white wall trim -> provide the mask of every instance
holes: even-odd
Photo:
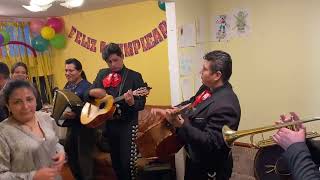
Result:
[[[176,17],[175,2],[166,2],[166,16],[167,22],[168,44],[168,55],[169,63],[170,83],[171,101],[171,105],[176,105],[181,102],[182,92],[181,94],[180,81],[179,65],[178,54],[177,36]],[[182,148],[175,156],[176,175],[176,179],[179,180],[184,180],[184,169],[185,163],[184,152]]]
[[[179,79],[180,79],[179,70],[178,49],[177,43],[176,20],[175,7],[175,3],[173,2],[166,2],[166,12],[167,24],[168,44],[168,53],[169,67],[170,79],[171,99],[171,104],[174,105],[180,103],[181,99],[181,95]]]

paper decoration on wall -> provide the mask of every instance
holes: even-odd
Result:
[[[196,92],[198,88],[199,89],[202,84],[201,75],[201,73],[200,73],[203,67],[202,62],[202,60],[205,54],[211,51],[212,51],[212,49],[210,45],[206,44],[199,44],[195,49],[193,58],[194,60],[192,65],[194,73],[194,87]]]
[[[180,76],[187,76],[192,74],[193,72],[192,66],[192,62],[191,58],[193,57],[187,56],[181,56],[179,60],[180,72]]]
[[[228,41],[230,38],[231,33],[230,29],[231,27],[231,23],[230,16],[226,14],[222,14],[224,15],[220,15],[216,16],[213,29],[212,29],[214,33],[212,35],[212,40],[215,41]]]
[[[209,33],[210,35],[209,31],[210,27],[209,22],[209,17],[207,16],[202,16],[198,18],[197,17],[196,26],[196,31],[197,39],[196,37],[197,43],[198,43],[208,42],[209,40],[209,36],[210,38]]]
[[[191,24],[186,24],[179,27],[178,28],[178,46],[181,47],[195,47],[196,45],[196,32],[195,23],[189,23]]]
[[[194,80],[190,77],[185,77],[187,78],[182,78],[180,79],[181,87],[180,85],[181,89],[181,90],[183,101],[190,99],[194,94]]]
[[[232,31],[234,36],[244,36],[248,35],[251,31],[250,26],[251,28],[251,24],[249,20],[249,14],[248,10],[242,9],[237,9],[233,11],[232,16]]]
[[[126,58],[127,57],[137,55],[142,52],[145,52],[153,48],[162,42],[166,39],[167,39],[167,27],[166,22],[164,19],[163,21],[159,23],[158,27],[154,28],[152,31],[141,37],[124,43],[118,43],[122,50]],[[102,53],[103,48],[109,43],[106,41],[99,41],[95,38],[92,38],[76,28],[75,26],[72,26],[68,36],[68,38],[73,39],[78,44],[84,48],[92,52],[97,52],[97,47],[97,45],[99,49],[98,52]]]

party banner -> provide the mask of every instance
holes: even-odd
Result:
[[[160,22],[159,25],[150,32],[149,32],[145,35],[139,38],[123,43],[118,43],[121,48],[123,53],[124,53],[125,57],[128,57],[136,55],[142,52],[145,52],[153,48],[162,42],[166,39],[167,39],[167,27],[165,19],[164,21]],[[78,29],[74,26],[72,26],[68,36],[68,38],[73,39],[78,44],[84,48],[92,52],[97,52],[97,48],[99,48],[98,52],[102,52],[103,48],[109,43],[106,41],[101,40],[99,41],[95,38],[87,36],[87,35]]]

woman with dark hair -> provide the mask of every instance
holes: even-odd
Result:
[[[0,92],[3,88],[4,89],[5,86],[9,79],[10,73],[8,66],[5,63],[1,62],[0,63]]]
[[[88,180],[93,179],[93,149],[95,145],[95,130],[91,128],[86,127],[80,123],[80,118],[81,112],[65,111],[63,114],[63,118],[66,119],[62,125],[63,126],[68,126],[66,138],[66,142],[65,146],[68,157],[68,161],[71,170],[74,176],[78,180]],[[64,89],[73,92],[83,100],[84,93],[88,90],[91,85],[87,80],[81,64],[77,59],[73,58],[65,60],[65,74],[67,82]]]
[[[11,69],[11,79],[14,80],[19,80],[28,81],[29,77],[28,76],[28,69],[26,64],[22,62],[16,62]],[[36,103],[37,101],[37,106],[36,110],[38,111],[38,110],[42,109],[42,104],[43,106],[42,100],[39,92],[37,88],[36,90],[37,96]]]
[[[3,92],[4,99],[10,113],[7,119],[0,123],[0,179],[19,179],[34,180],[51,179],[57,180],[62,178],[59,175],[65,160],[64,148],[58,143],[58,139],[54,130],[54,120],[50,117],[48,113],[40,112],[36,112],[36,92],[33,86],[28,81],[16,80],[8,83]]]
[[[1,62],[0,63],[0,122],[7,118],[8,116],[8,112],[6,107],[3,101],[2,96],[2,91],[8,82],[9,80],[10,72],[8,67],[5,63]]]
[[[28,69],[26,64],[22,62],[19,62],[15,63],[11,69],[11,79],[16,80],[27,80],[28,78]]]

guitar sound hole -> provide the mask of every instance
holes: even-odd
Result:
[[[99,105],[99,109],[101,109],[105,108],[106,104],[107,103],[102,102],[104,103],[102,103]]]

